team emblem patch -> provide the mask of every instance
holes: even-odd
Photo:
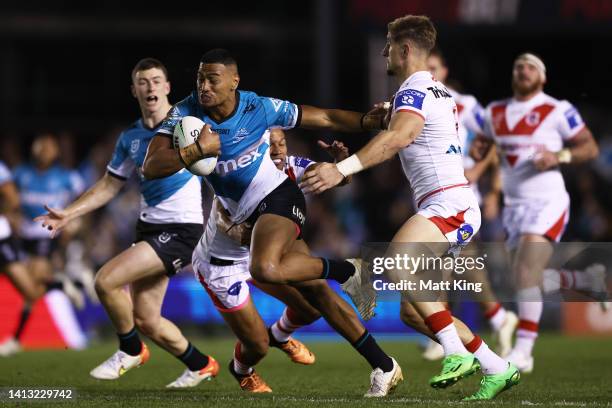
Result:
[[[538,125],[540,122],[540,113],[536,111],[532,112],[530,112],[526,117],[526,122],[528,125],[533,127]]]
[[[140,140],[138,139],[134,139],[136,140],[132,140],[130,148],[130,152],[133,154],[137,152],[139,148],[140,144]]]
[[[158,241],[163,244],[164,244],[170,241],[172,235],[166,232],[162,232],[158,237]]]
[[[457,239],[458,243],[462,244],[464,243],[471,238],[474,233],[473,227],[471,225],[467,224],[462,224],[457,231]]]
[[[227,291],[228,295],[237,296],[238,296],[241,290],[242,286],[242,282],[240,281],[238,281],[230,286],[230,287]]]

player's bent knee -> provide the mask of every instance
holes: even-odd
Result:
[[[261,262],[252,262],[249,269],[251,274],[253,278],[259,282],[263,283],[274,284],[285,283],[282,278],[280,271],[279,265],[272,262],[266,261]]]
[[[117,288],[110,276],[112,271],[109,269],[105,269],[103,266],[98,272],[95,277],[94,286],[96,292],[99,296],[106,294],[111,291]]]

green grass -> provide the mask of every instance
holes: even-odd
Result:
[[[205,407],[217,406],[260,407],[275,406],[290,407],[429,406],[463,405],[457,402],[477,389],[479,379],[474,376],[446,390],[433,390],[427,384],[428,378],[439,370],[438,364],[422,361],[416,344],[412,342],[381,342],[383,348],[397,359],[403,369],[405,380],[391,397],[381,400],[363,400],[362,395],[368,387],[370,368],[345,342],[312,342],[308,345],[317,355],[316,365],[306,367],[293,364],[278,350],[272,350],[265,360],[258,366],[258,370],[274,391],[272,395],[256,396],[243,393],[226,369],[233,347],[233,340],[199,339],[196,343],[201,350],[215,356],[222,366],[221,374],[211,382],[204,382],[194,389],[168,391],[163,387],[182,373],[183,367],[175,358],[151,344],[151,359],[144,367],[130,371],[119,380],[106,382],[91,379],[88,371],[109,356],[115,349],[114,342],[98,344],[85,351],[28,351],[0,361],[0,387],[71,387],[78,393],[76,402],[36,402],[31,406],[120,407]],[[612,406],[612,341],[608,339],[571,338],[543,335],[537,345],[535,372],[524,376],[520,385],[505,393],[492,403],[478,403],[479,406]],[[6,405],[6,401],[0,401],[0,406],[26,406],[22,403]]]

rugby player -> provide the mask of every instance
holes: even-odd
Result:
[[[401,87],[394,96],[393,111],[387,131],[382,131],[357,153],[337,164],[325,163],[305,173],[302,185],[308,191],[320,193],[339,184],[346,177],[390,159],[398,153],[416,199],[418,210],[395,235],[391,243],[441,243],[437,245],[422,244],[437,256],[441,256],[450,249],[455,250],[468,242],[480,228],[480,210],[474,194],[465,178],[459,146],[457,107],[452,96],[443,84],[435,80],[428,71],[427,58],[436,41],[436,30],[428,17],[407,15],[388,24],[387,42],[382,55],[387,58],[387,72],[396,78]],[[467,400],[488,400],[519,382],[520,375],[517,369],[490,350],[480,337],[473,335],[465,325],[451,315],[441,302],[415,301],[417,294],[410,292],[402,294],[409,300],[402,302],[402,311],[411,308],[421,317],[429,331],[443,346],[445,355],[442,372],[429,381],[433,388],[444,388],[475,372],[479,361],[484,374],[480,389]],[[407,278],[406,273],[391,271],[390,278],[396,282]],[[362,286],[346,287],[347,291],[362,290]],[[462,331],[463,343],[456,328]]]
[[[598,154],[598,146],[591,133],[584,123],[577,109],[569,101],[555,99],[543,92],[546,81],[546,67],[542,59],[531,53],[525,53],[518,56],[513,64],[512,77],[513,97],[493,102],[485,109],[484,135],[496,143],[501,158],[502,188],[504,195],[503,223],[507,234],[507,244],[512,253],[512,269],[518,285],[517,292],[519,323],[514,347],[506,358],[524,372],[532,372],[534,363],[532,352],[538,333],[538,327],[543,308],[541,287],[543,273],[553,253],[553,245],[561,239],[569,218],[570,198],[566,190],[560,166],[583,163],[595,159]],[[604,273],[600,268],[591,268],[585,271],[590,283],[603,281]]]
[[[103,177],[78,199],[62,210],[47,205],[48,214],[36,218],[55,236],[72,221],[105,205],[116,196],[132,174],[137,173],[141,197],[140,214],[136,229],[136,243],[110,260],[96,274],[95,289],[116,330],[120,349],[89,373],[96,379],[115,380],[131,369],[143,365],[149,358],[149,351],[145,343],[141,341],[137,329],[161,347],[179,359],[187,367],[181,375],[166,387],[192,387],[218,374],[219,366],[213,357],[205,355],[187,340],[176,325],[161,315],[161,308],[170,278],[183,267],[191,264],[191,254],[203,231],[201,180],[184,169],[157,180],[147,180],[142,176],[141,169],[148,146],[171,107],[168,99],[170,84],[165,66],[155,58],[146,58],[139,61],[132,70],[131,93],[138,102],[142,116],[120,135],[112,158]],[[130,284],[130,294],[123,289]]]
[[[146,178],[164,177],[188,166],[205,157],[219,156],[214,172],[205,177],[223,206],[229,212],[232,223],[240,224],[245,221],[253,225],[251,242],[249,271],[251,276],[260,283],[290,284],[321,279],[333,279],[345,285],[359,279],[355,261],[339,261],[311,256],[301,250],[299,237],[306,218],[304,194],[285,173],[278,171],[268,153],[269,141],[267,129],[277,127],[283,128],[302,127],[342,131],[353,131],[380,128],[383,116],[333,109],[321,109],[308,105],[299,106],[289,102],[272,98],[261,97],[252,92],[237,90],[240,79],[236,60],[225,50],[211,50],[202,57],[198,70],[196,91],[174,106],[150,145],[143,169]],[[344,336],[372,367],[371,386],[366,396],[385,396],[401,379],[401,370],[398,364],[380,348],[371,334],[355,319],[346,319],[336,305],[341,298],[330,289],[324,298],[307,298],[337,331]],[[183,116],[197,116],[206,123],[196,143],[174,151],[171,138],[175,126]],[[371,317],[375,305],[372,291],[365,294],[355,293],[353,300],[362,314]]]
[[[478,181],[483,174],[491,168],[492,179],[496,180],[498,173],[498,161],[495,149],[490,149],[485,158],[476,163],[469,154],[471,141],[477,136],[483,133],[482,127],[484,116],[484,110],[475,97],[471,95],[459,93],[446,83],[449,71],[446,61],[440,49],[434,48],[430,53],[427,62],[429,70],[435,79],[444,84],[454,99],[457,106],[458,123],[459,127],[458,131],[466,178],[475,194],[478,202],[483,208],[483,213],[487,212],[486,205],[496,207],[499,199],[498,192],[494,188],[486,194],[483,202],[478,185]],[[492,289],[485,269],[470,269],[461,276],[473,282],[482,282],[482,291],[477,297],[484,315],[493,331],[493,335],[497,342],[496,352],[502,357],[507,355],[512,347],[512,337],[518,323],[518,319],[515,313],[507,310],[497,301]],[[424,358],[430,360],[437,360],[445,357],[442,347],[436,342],[430,339],[423,353]]]

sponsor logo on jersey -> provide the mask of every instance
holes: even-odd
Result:
[[[299,157],[295,157],[295,166],[298,167],[306,168],[307,167],[313,162],[307,158]]]
[[[437,87],[433,86],[435,87],[428,87],[427,90],[431,91],[433,94],[435,98],[452,98],[452,96],[447,90],[443,88],[441,89]]]
[[[133,139],[130,146],[130,152],[133,154],[135,154],[138,150],[140,146],[140,139]]]
[[[242,282],[240,281],[238,281],[231,285],[229,289],[227,291],[228,295],[234,296],[238,296],[241,290],[242,286]]]
[[[405,89],[398,92],[395,97],[395,107],[400,108],[403,106],[410,106],[418,109],[422,109],[423,101],[425,97],[425,93],[412,89]]]
[[[228,128],[218,128],[214,129],[211,129],[215,132],[220,135],[229,135],[230,131],[230,129]]]
[[[471,238],[474,233],[473,227],[469,224],[464,224],[460,226],[460,227],[457,231],[457,240],[459,244],[463,244],[464,243]]]
[[[249,131],[245,128],[240,128],[236,133],[232,140],[232,143],[238,143],[243,140],[243,139],[249,135]]]
[[[253,103],[251,103],[243,110],[243,114],[245,114],[254,111],[256,107],[255,106]]]
[[[583,123],[582,119],[576,108],[572,107],[564,113],[570,129],[574,129],[575,128]]]
[[[452,145],[450,145],[450,146],[446,152],[446,154],[462,154],[462,151],[461,146],[457,145],[458,146]]]

